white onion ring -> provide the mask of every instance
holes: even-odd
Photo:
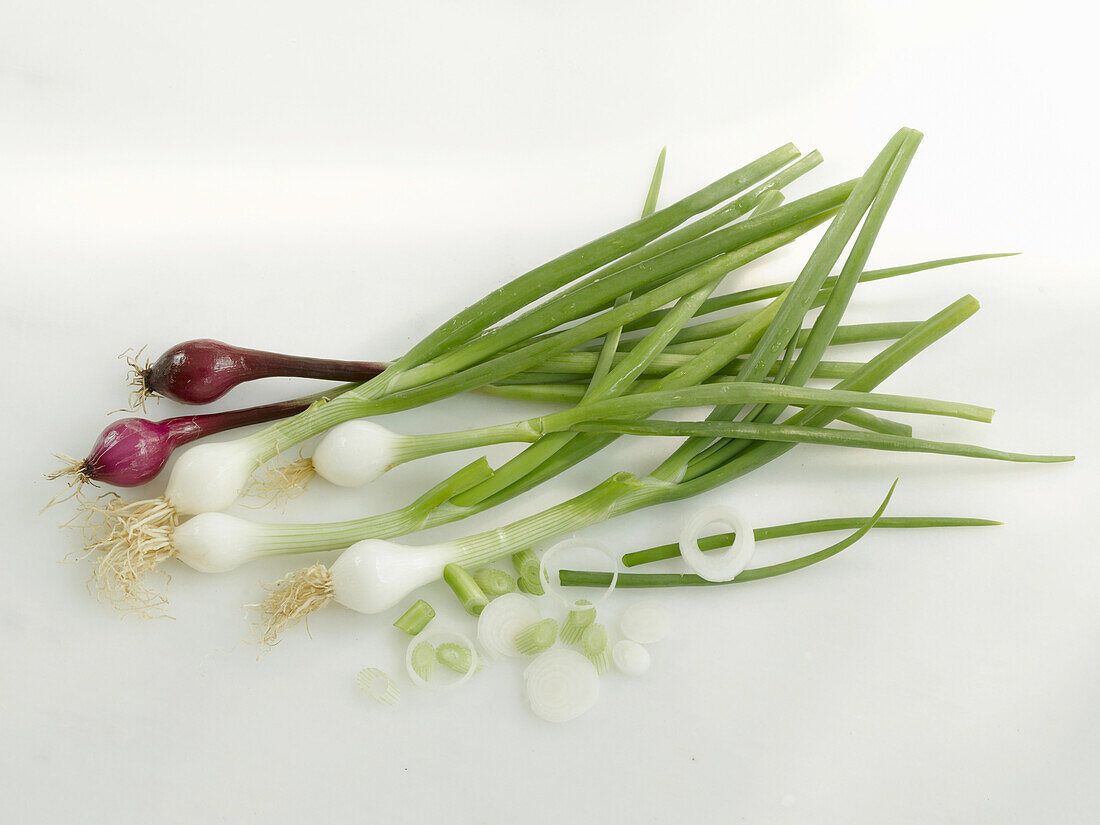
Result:
[[[595,666],[582,654],[567,648],[555,648],[537,656],[524,671],[525,689],[529,705],[535,714],[546,721],[557,723],[568,721],[581,715],[591,708],[598,698],[600,685]]]
[[[543,553],[541,558],[539,575],[545,589],[569,610],[583,610],[596,607],[604,601],[616,587],[618,575],[618,560],[603,542],[593,539],[579,537],[564,540],[557,543]],[[598,599],[588,599],[589,604],[581,604],[566,597],[557,581],[552,581],[547,563],[555,554],[575,548],[583,548],[593,550],[607,558],[610,562],[611,578],[610,583]]]
[[[449,690],[465,684],[478,669],[479,658],[477,650],[471,641],[461,633],[445,628],[434,628],[422,632],[411,639],[406,651],[405,664],[409,679],[419,687],[438,692]],[[412,667],[412,657],[415,647],[426,641],[434,647],[441,643],[456,643],[470,650],[472,656],[469,669],[457,679],[450,681],[427,681],[421,678]]]
[[[725,582],[733,579],[746,568],[754,552],[755,542],[753,528],[739,512],[730,506],[715,505],[701,510],[684,526],[679,544],[680,553],[687,565],[704,580],[714,582]],[[717,526],[736,533],[733,545],[724,551],[704,554],[699,546],[699,539],[708,529]]]
[[[542,616],[536,603],[525,595],[518,593],[509,593],[498,597],[489,602],[478,618],[478,641],[489,655],[495,658],[522,657],[515,645],[515,637],[520,631],[541,620]]]

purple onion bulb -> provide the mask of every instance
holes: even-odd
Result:
[[[376,362],[355,362],[302,357],[241,348],[210,339],[198,339],[179,344],[169,349],[154,362],[143,368],[135,366],[135,385],[139,401],[150,395],[163,396],[184,404],[205,404],[216,400],[241,383],[266,377],[296,377],[357,382],[369,380],[384,370],[387,365]]]

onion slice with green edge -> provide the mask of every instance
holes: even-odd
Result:
[[[611,656],[618,670],[627,676],[640,676],[649,669],[651,662],[651,657],[647,649],[641,644],[630,639],[623,639],[614,644],[611,651]]]
[[[472,642],[465,636],[459,632],[444,628],[439,628],[426,631],[411,640],[407,648],[405,660],[406,669],[411,681],[419,687],[438,692],[456,688],[466,683],[478,669],[478,654]],[[416,663],[417,649],[426,646],[432,649],[433,657],[437,656],[436,647],[446,644],[456,644],[469,650],[472,656],[469,668],[456,679],[444,680],[435,677],[430,681],[420,673]]]
[[[618,574],[618,559],[603,542],[594,539],[578,537],[564,540],[555,544],[542,554],[539,578],[544,587],[557,600],[570,611],[596,607],[604,601],[615,588]],[[557,555],[575,549],[584,549],[593,551],[608,559],[611,577],[602,595],[594,600],[573,601],[564,594],[551,572],[549,561]]]
[[[487,653],[494,658],[518,657],[522,655],[517,649],[515,640],[518,633],[537,622],[542,618],[538,607],[533,600],[519,593],[504,594],[488,603],[478,618],[478,640]]]
[[[670,620],[666,607],[650,600],[644,600],[631,605],[625,610],[620,619],[620,631],[625,638],[639,644],[646,645],[663,641],[670,633]]]
[[[686,524],[681,534],[680,553],[686,564],[703,579],[713,582],[730,581],[745,569],[752,557],[755,547],[754,531],[746,518],[737,509],[724,505],[713,505],[697,512]],[[720,553],[703,554],[698,541],[710,527],[723,527],[736,535],[730,548]]]
[[[593,707],[599,696],[600,682],[595,666],[582,654],[567,648],[555,648],[536,657],[524,671],[525,691],[530,708],[538,716],[547,722],[560,723],[577,718]]]

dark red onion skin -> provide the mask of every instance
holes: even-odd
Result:
[[[140,374],[147,393],[160,395],[185,404],[206,404],[218,399],[240,383],[267,377],[296,377],[355,382],[366,381],[382,372],[386,365],[381,363],[341,361],[288,355],[236,347],[211,339],[197,339],[179,344],[169,349]]]
[[[147,483],[159,474],[176,448],[199,438],[241,426],[267,422],[299,413],[309,406],[309,399],[283,402],[219,413],[176,417],[156,422],[134,417],[116,420],[102,432],[81,467],[81,472],[87,479],[122,487],[133,487]]]

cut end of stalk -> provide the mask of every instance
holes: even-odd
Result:
[[[266,648],[276,644],[284,630],[326,606],[333,600],[334,590],[331,572],[322,564],[315,565],[291,573],[269,587],[270,595],[261,603],[258,630],[261,642]]]
[[[303,493],[310,482],[317,474],[309,457],[300,456],[297,460],[283,464],[276,464],[265,468],[262,475],[255,476],[243,496],[260,500],[259,507],[275,504],[281,505]]]
[[[163,593],[148,586],[147,579],[165,561],[175,555],[172,539],[173,532],[179,521],[178,511],[163,497],[150,500],[125,500],[110,492],[94,500],[82,502],[76,526],[84,532],[84,553],[80,556],[98,555],[90,585],[95,587],[101,600],[105,600],[118,610],[148,617],[162,614],[167,601]],[[171,577],[163,573],[165,585]]]
[[[131,410],[146,412],[146,403],[149,398],[157,395],[148,383],[151,370],[151,363],[147,358],[144,363],[138,362],[146,347],[142,348],[132,355],[129,349],[119,355],[120,359],[124,359],[130,369],[128,375],[128,384],[130,388],[129,405]]]

